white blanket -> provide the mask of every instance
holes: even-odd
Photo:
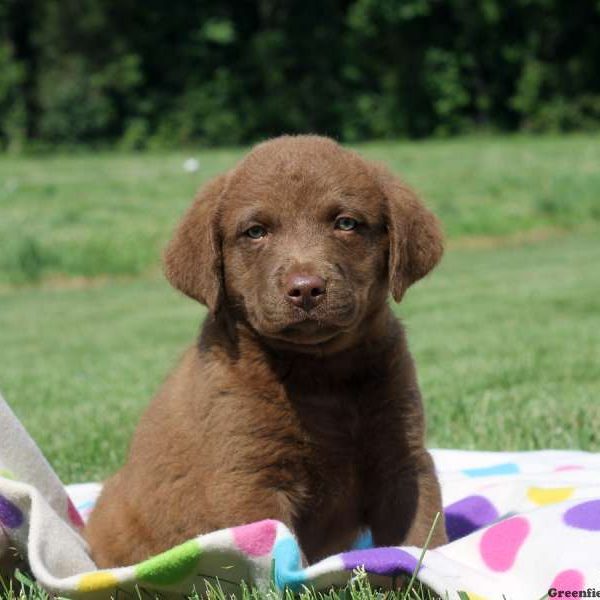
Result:
[[[100,489],[99,484],[79,484],[65,488],[0,396],[0,564],[10,558],[15,549],[27,559],[35,579],[47,590],[68,597],[107,598],[113,595],[138,597],[135,588],[164,597],[177,597],[205,588],[205,581],[218,582],[228,591],[238,591],[241,580],[264,589],[271,585],[298,590],[304,585],[322,588],[346,584],[356,568],[363,565],[376,585],[392,586],[401,581],[400,576],[418,570],[417,579],[447,598],[535,600],[544,597],[600,597],[600,455],[576,451],[543,451],[510,453],[432,450],[442,487],[447,527],[451,543],[425,553],[419,568],[420,548],[370,548],[368,536],[359,541],[359,548],[328,558],[304,569],[296,541],[283,524],[269,520],[203,535],[135,566],[98,571],[89,557],[80,531]]]

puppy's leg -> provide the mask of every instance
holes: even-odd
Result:
[[[148,492],[131,500],[124,495],[118,475],[109,480],[84,532],[91,549],[92,557],[99,568],[104,568],[131,565],[155,555],[196,536],[217,530],[267,519],[280,520],[292,531],[293,525],[293,507],[288,495],[281,491],[269,489],[241,476],[231,482],[224,478],[211,487],[210,501],[205,503],[189,501],[197,497],[196,484],[192,480],[190,489],[180,488],[178,498],[173,498],[165,511],[165,496],[159,493],[152,494]],[[160,491],[160,484],[156,482],[155,489]]]
[[[405,545],[424,546],[438,512],[441,514],[433,531],[429,547],[433,548],[447,543],[447,539],[442,509],[441,495],[432,459],[427,451],[423,450],[417,457],[412,457],[410,461],[398,468],[381,470],[373,474],[367,513],[368,524],[371,528],[375,546],[392,546]]]
[[[295,500],[293,493],[276,489],[260,483],[253,478],[245,479],[240,474],[236,480],[229,481],[225,479],[217,484],[213,490],[212,508],[210,512],[211,519],[214,524],[214,529],[250,523],[267,519],[273,519],[282,522],[292,531],[294,526]]]

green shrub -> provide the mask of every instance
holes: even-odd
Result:
[[[13,53],[9,44],[0,40],[0,148],[19,150],[22,146],[26,138],[26,112],[23,100],[20,93],[20,86],[24,78],[24,67],[14,58]]]
[[[27,143],[39,148],[49,144],[117,144],[126,149],[169,147],[191,144],[224,145],[243,143],[283,133],[315,131],[351,141],[373,138],[445,136],[477,129],[551,131],[586,130],[599,127],[600,80],[597,69],[600,58],[600,4],[595,0],[568,3],[557,0],[484,0],[480,2],[424,0],[324,0],[316,7],[300,0],[279,3],[206,0],[200,3],[133,2],[128,0],[35,0],[30,3],[8,0],[0,3],[0,147],[18,149]]]

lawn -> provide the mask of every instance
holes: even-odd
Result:
[[[3,157],[0,162],[0,284],[30,282],[54,276],[140,275],[156,268],[158,254],[173,226],[201,182],[233,165],[245,150],[206,150],[184,154],[87,154],[79,156]],[[559,138],[497,137],[437,141],[363,144],[358,149],[372,159],[385,161],[418,189],[442,219],[449,237],[505,235],[542,229],[575,228],[585,223],[600,223],[600,139],[597,135]],[[182,163],[189,154],[197,157],[201,166],[197,173],[184,173]]]
[[[451,248],[438,271],[411,290],[396,310],[406,323],[427,404],[431,446],[505,450],[530,449],[548,447],[600,450],[600,345],[597,340],[600,329],[600,245],[594,233],[569,234],[534,243],[529,242],[489,248]],[[186,345],[192,343],[204,311],[196,303],[174,292],[160,276],[118,281],[103,280],[81,287],[16,288],[0,296],[0,327],[2,333],[2,367],[0,389],[66,482],[103,478],[119,465],[139,413]]]
[[[497,450],[521,450],[552,447],[600,451],[600,138],[581,136],[564,138],[475,138],[433,142],[366,144],[359,148],[365,155],[386,161],[422,192],[444,223],[450,243],[442,265],[426,280],[416,285],[396,309],[407,328],[426,402],[429,446]],[[160,155],[90,155],[51,157],[3,157],[0,163],[0,389],[65,482],[102,479],[121,464],[137,417],[186,345],[193,342],[205,310],[172,290],[159,272],[159,250],[199,183],[233,163],[242,150],[204,151],[196,153]],[[181,162],[190,154],[200,158],[199,173],[184,173]]]

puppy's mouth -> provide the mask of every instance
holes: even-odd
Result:
[[[333,339],[343,331],[340,328],[314,320],[310,320],[306,319],[287,326],[275,333],[270,335],[270,337],[284,341],[302,345],[317,345],[325,343]]]
[[[359,305],[354,302],[338,302],[334,303],[321,304],[307,311],[296,307],[290,307],[288,303],[274,302],[263,302],[259,310],[248,312],[249,320],[254,330],[266,339],[278,343],[282,343],[287,347],[295,346],[308,351],[311,346],[317,349],[334,341],[337,337],[342,337],[356,326],[359,315]]]

